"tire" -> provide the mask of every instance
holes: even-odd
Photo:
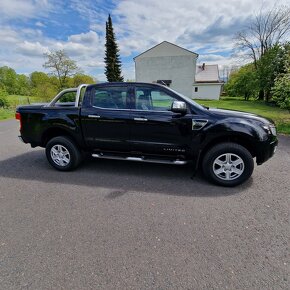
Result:
[[[82,156],[80,151],[73,141],[69,138],[65,136],[59,136],[53,138],[49,140],[46,146],[46,155],[47,159],[52,166],[56,169],[62,171],[69,171],[74,169],[80,164],[82,160]]]
[[[249,151],[244,147],[238,144],[234,143],[221,143],[211,148],[205,155],[202,162],[202,166],[203,172],[206,178],[210,181],[216,184],[224,186],[231,187],[238,185],[244,182],[249,179],[252,174],[254,167],[254,162],[252,157]]]

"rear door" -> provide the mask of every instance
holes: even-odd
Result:
[[[97,150],[120,151],[129,151],[130,125],[130,118],[131,118],[129,106],[129,97],[130,87],[125,84],[107,85],[101,85],[89,86],[86,91],[81,111],[81,120],[84,138],[87,145],[89,148]]]

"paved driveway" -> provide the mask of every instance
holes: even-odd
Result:
[[[290,138],[281,136],[276,156],[263,165],[256,167],[252,178],[244,185],[231,189],[214,186],[208,183],[199,175],[192,181],[190,167],[178,167],[154,164],[100,160],[89,161],[76,171],[68,173],[57,172],[49,166],[45,158],[43,149],[33,149],[17,141],[18,125],[14,120],[0,123],[0,289],[9,289],[289,289],[290,281],[289,249],[290,233],[289,221],[290,203]]]

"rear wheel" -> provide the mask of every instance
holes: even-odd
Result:
[[[77,167],[80,163],[82,159],[82,155],[78,148],[70,138],[63,136],[53,137],[47,144],[46,147],[46,155],[49,162],[52,166],[58,170],[63,171],[68,171],[73,169]]]
[[[244,182],[249,179],[252,174],[254,168],[254,164],[253,159],[249,151],[244,147],[238,144],[234,143],[221,143],[211,148],[205,155],[203,159],[202,165],[203,171],[205,175],[210,181],[220,185],[227,186],[235,186],[240,184]]]

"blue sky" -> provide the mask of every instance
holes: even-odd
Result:
[[[271,9],[276,2],[280,4],[287,4],[287,0],[256,0],[225,0],[221,1],[209,0],[200,1],[194,0],[181,0],[177,1],[155,0],[138,1],[134,0],[107,1],[101,0],[66,0],[62,1],[54,0],[0,0],[0,66],[6,65],[12,67],[19,73],[28,74],[35,70],[45,71],[42,65],[44,61],[43,53],[58,49],[64,49],[71,58],[75,60],[84,72],[90,74],[100,81],[106,80],[103,74],[104,68],[104,40],[105,22],[109,13],[111,14],[123,64],[123,73],[126,79],[134,79],[134,64],[133,57],[162,41],[166,40],[193,51],[199,54],[198,62],[214,63],[219,64],[220,69],[227,66],[238,65],[246,61],[240,55],[233,55],[233,38],[236,32],[244,28],[248,23],[250,18],[261,9]]]

